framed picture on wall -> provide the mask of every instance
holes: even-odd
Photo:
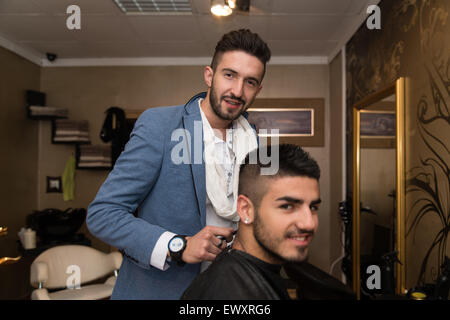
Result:
[[[256,99],[252,106],[247,110],[249,123],[255,124],[259,137],[268,137],[269,142],[274,135],[278,135],[279,143],[291,143],[303,146],[324,146],[324,99],[320,98],[307,99],[303,98],[280,98],[278,99]],[[273,134],[273,129],[279,130],[277,134]]]
[[[58,193],[62,193],[62,179],[59,175],[59,177],[53,177],[47,176],[47,185],[46,192],[48,193],[52,193],[54,192]]]
[[[361,148],[395,148],[396,128],[396,112],[386,111],[360,110],[360,126]]]
[[[273,136],[272,130],[275,129],[279,131],[278,135],[281,137],[309,137],[314,135],[314,109],[310,108],[251,108],[247,110],[249,114],[248,120],[259,129],[266,129],[267,133],[258,132],[260,136]]]

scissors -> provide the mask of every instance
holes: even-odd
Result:
[[[216,246],[220,248],[223,242],[224,239],[225,241],[225,237],[220,235],[216,237],[220,240],[222,241]],[[234,236],[236,235],[237,231],[238,230],[234,230],[232,234]],[[234,240],[229,241],[231,242],[226,242],[229,243],[230,243]]]

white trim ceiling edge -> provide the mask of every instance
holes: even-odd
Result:
[[[43,55],[31,49],[16,44],[0,35],[0,47],[3,47],[32,62],[42,67],[69,67],[92,66],[203,66],[211,64],[211,57],[146,57],[124,58],[62,58],[58,59],[53,62],[48,61]],[[328,64],[328,60],[326,56],[273,56],[268,65],[303,65]]]
[[[5,38],[0,34],[0,47],[2,47],[13,52],[14,53],[24,58],[37,65],[42,66],[42,59],[39,53],[38,53],[33,50],[28,49],[16,44],[13,42]]]
[[[58,59],[53,62],[43,59],[40,66],[47,67],[68,67],[91,66],[203,66],[211,64],[211,57],[138,57],[136,58],[92,58],[70,59]],[[298,65],[321,64],[328,64],[327,56],[273,56],[268,65]]]

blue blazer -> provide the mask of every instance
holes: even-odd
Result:
[[[199,163],[193,159],[187,164],[176,164],[170,159],[173,148],[180,151],[180,142],[189,152],[189,156],[194,154],[194,148],[200,148],[200,155],[203,155],[203,133],[201,129],[201,140],[194,141],[194,121],[200,121],[195,128],[201,128],[201,116],[197,99],[206,97],[206,93],[200,93],[183,106],[152,108],[145,111],[137,120],[129,141],[106,180],[99,190],[94,200],[89,206],[86,220],[89,231],[101,240],[122,251],[124,258],[111,299],[178,299],[200,271],[200,264],[190,264],[180,267],[169,261],[170,267],[164,272],[150,265],[150,259],[154,246],[161,235],[166,231],[192,236],[199,232],[206,224],[206,201],[205,168],[203,160]],[[184,129],[189,133],[174,142],[171,137],[173,132],[178,129]],[[132,215],[138,208],[138,217]]]

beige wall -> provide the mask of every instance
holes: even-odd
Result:
[[[0,48],[0,136],[1,142],[0,175],[2,182],[0,186],[0,225],[8,227],[9,231],[8,235],[0,238],[0,256],[18,256],[17,233],[25,224],[26,216],[37,208],[37,197],[38,143],[37,135],[38,131],[38,121],[26,118],[26,108],[25,91],[29,89],[39,90],[40,68],[32,63],[5,49]],[[0,299],[8,297],[20,298],[26,294],[23,282],[29,280],[21,276],[19,280],[16,276],[18,272],[25,272],[23,263],[0,267]]]
[[[88,119],[90,124],[90,136],[93,144],[102,143],[99,134],[104,118],[104,111],[111,106],[118,106],[125,109],[144,109],[148,107],[183,104],[195,93],[206,90],[203,80],[203,67],[190,66],[188,67],[94,67],[46,68],[42,69],[41,90],[47,94],[48,104],[68,108],[71,119]],[[73,150],[73,146],[51,144],[51,125],[46,122],[41,122],[39,130],[40,155],[39,160],[39,208],[54,207],[62,209],[68,207],[87,207],[106,177],[106,171],[76,170],[76,188],[74,201],[64,202],[61,194],[45,194],[45,176],[56,176],[62,174],[66,162]],[[317,97],[325,98],[325,123],[329,122],[329,110],[328,94],[329,86],[327,65],[283,66],[273,66],[269,65],[259,98],[313,98]],[[329,127],[325,124],[325,147],[306,148],[318,161],[322,171],[321,188],[323,203],[319,217],[320,229],[311,249],[311,262],[328,272],[330,263],[330,215],[336,213],[336,207],[330,208]],[[108,249],[105,245],[94,239],[94,245],[102,249]]]
[[[64,107],[69,109],[69,118],[76,120],[89,120],[90,130],[90,137],[93,144],[104,144],[100,139],[99,135],[105,116],[104,111],[112,106],[118,106],[125,109],[144,109],[155,106],[181,104],[195,92],[202,90],[201,76],[203,68],[197,67],[80,67],[78,68],[46,68],[42,69],[41,88],[47,95],[47,101],[49,105]],[[95,196],[98,189],[107,176],[107,171],[99,170],[77,170],[75,176],[75,200],[65,202],[61,193],[46,193],[46,176],[61,176],[67,161],[74,150],[74,145],[51,144],[51,122],[40,122],[39,134],[40,153],[39,160],[39,209],[51,207],[62,209],[70,207],[77,208],[86,208]],[[105,251],[109,251],[109,246],[90,236],[94,247]],[[82,231],[89,234],[87,228],[83,226]]]
[[[343,193],[343,185],[344,173],[342,168],[343,164],[343,155],[344,145],[342,137],[345,129],[343,125],[343,95],[342,91],[343,83],[343,66],[342,55],[340,52],[331,62],[329,66],[330,90],[330,98],[329,109],[330,115],[329,119],[330,143],[329,161],[330,173],[330,241],[330,258],[332,263],[343,255],[343,243],[341,239],[342,235],[342,221],[338,213],[339,202],[344,200]],[[340,278],[341,272],[341,263],[337,263],[334,267],[332,273],[335,277]]]
[[[328,65],[309,65],[305,66],[273,66],[268,69],[267,78],[263,84],[264,88],[261,92],[260,97],[269,98],[287,98],[291,97],[300,98],[312,98],[319,97],[325,99],[325,113],[324,118],[325,124],[330,123],[329,84],[329,74]],[[305,148],[317,161],[321,169],[321,173],[320,186],[322,203],[319,215],[319,230],[314,240],[311,245],[310,254],[310,262],[325,271],[329,271],[331,261],[330,254],[330,237],[331,223],[330,219],[334,212],[330,203],[330,169],[329,165],[330,157],[330,127],[326,125],[324,127],[325,144],[324,147],[311,147]]]

